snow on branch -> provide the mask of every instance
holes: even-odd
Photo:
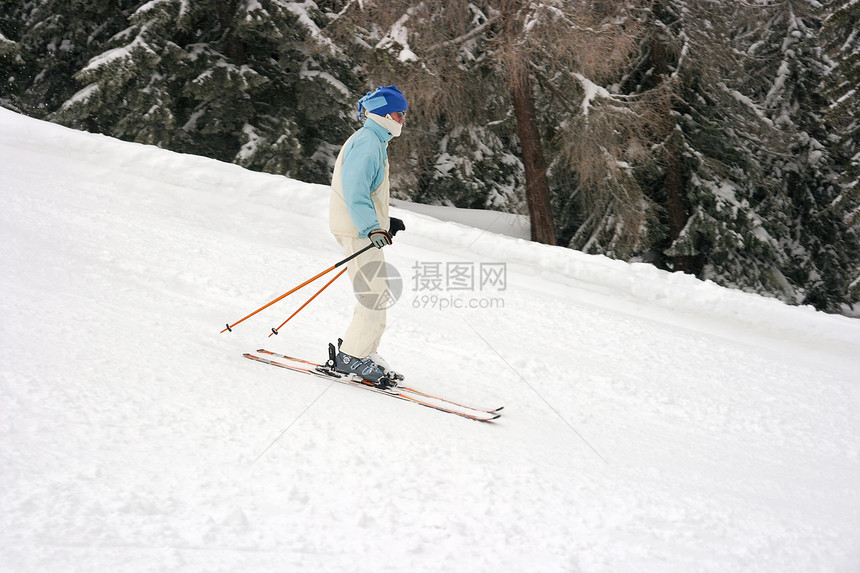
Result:
[[[100,91],[98,83],[91,83],[76,93],[69,99],[63,103],[60,109],[63,111],[68,109],[74,105],[86,103],[88,100]]]
[[[435,51],[439,49],[464,43],[481,34],[502,16],[500,12],[490,14],[489,18],[485,18],[483,23],[479,24],[468,32],[456,38],[432,45],[425,50],[429,52]],[[484,17],[483,13],[480,14]]]
[[[599,97],[610,99],[613,97],[609,91],[602,87],[596,84],[576,71],[573,75],[580,83],[585,93],[581,107],[583,115],[587,118],[588,116],[592,101]]]
[[[146,13],[158,6],[158,5],[166,3],[173,3],[175,0],[151,0],[141,6],[134,12],[133,16],[141,15]]]
[[[376,49],[387,49],[396,44],[402,47],[397,58],[402,62],[417,61],[418,57],[411,49],[408,42],[408,30],[405,24],[412,15],[413,9],[411,8],[392,25],[388,33],[376,45]]]
[[[320,70],[314,70],[310,68],[310,65],[313,60],[305,60],[302,65],[299,75],[300,79],[317,78],[327,83],[348,98],[351,96],[350,90],[340,81],[331,74]]]
[[[130,44],[124,46],[109,50],[91,59],[85,67],[78,74],[82,74],[96,70],[119,60],[131,59],[131,53],[137,49],[142,49],[154,54],[155,53],[149,46],[142,36],[145,30],[145,26]]]
[[[766,117],[758,107],[750,98],[735,90],[731,89],[723,82],[719,82],[717,86],[734,99],[749,109],[764,123],[770,127],[774,127],[774,123],[770,118]]]
[[[304,2],[293,2],[280,0],[276,3],[299,18],[299,23],[309,31],[312,38],[317,42],[328,48],[331,54],[337,56],[342,56],[343,54],[339,47],[328,37],[327,37],[311,17],[309,13],[310,10],[319,10],[317,4],[311,0],[307,0]]]

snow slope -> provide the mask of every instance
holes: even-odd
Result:
[[[469,571],[857,573],[860,567],[860,322],[717,287],[685,276],[541,245],[395,208],[408,228],[385,253],[403,276],[405,292],[389,313],[390,325],[381,351],[415,386],[473,403],[505,406],[505,415],[495,424],[480,424],[352,388],[253,363],[240,354],[259,347],[317,359],[348,324],[353,303],[351,288],[342,278],[273,338],[265,336],[314,291],[306,288],[223,335],[221,328],[343,258],[327,229],[327,188],[243,170],[239,167],[73,131],[0,110],[0,570],[6,572]],[[506,269],[505,281],[469,286],[456,270],[480,269]]]

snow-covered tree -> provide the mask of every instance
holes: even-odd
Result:
[[[326,184],[339,146],[357,125],[355,102],[367,89],[396,82],[409,98],[408,134],[391,149],[395,196],[436,203],[531,213],[534,239],[628,260],[643,260],[737,287],[835,311],[841,303],[860,299],[860,106],[857,101],[860,5],[856,0],[759,0],[750,4],[715,0],[613,0],[591,3],[513,0],[316,0],[199,0],[0,0],[0,71],[5,77],[0,104],[90,130]]]
[[[828,116],[829,123],[833,128],[834,145],[832,146],[836,169],[842,172],[839,182],[842,186],[842,193],[838,200],[845,205],[846,216],[855,233],[860,236],[860,3],[855,0],[834,0],[826,4],[827,12],[821,34],[825,48],[834,64],[827,77],[828,93],[832,100]],[[853,277],[850,284],[852,302],[860,301],[860,264],[855,260]]]
[[[837,269],[855,257],[846,229],[836,224],[838,209],[822,212],[833,189],[823,137],[812,128],[821,101],[815,97],[824,67],[808,33],[786,28],[783,13],[801,2],[744,4],[699,0],[653,0],[644,5],[606,3],[579,5],[560,2],[387,2],[384,10],[369,0],[346,11],[361,43],[368,71],[386,81],[398,81],[415,94],[411,128],[420,128],[422,138],[412,136],[430,157],[411,152],[417,185],[424,190],[414,195],[471,206],[490,204],[488,190],[498,173],[476,170],[477,159],[519,156],[523,161],[509,163],[529,187],[527,156],[540,158],[531,168],[551,186],[553,225],[562,243],[589,252],[650,261],[661,267],[693,273],[726,285],[829,308],[842,296],[834,285],[845,282]],[[517,113],[516,87],[534,115]],[[829,235],[840,244],[841,258],[825,245]],[[522,145],[529,137],[538,144],[529,153]]]
[[[646,223],[640,230],[640,246],[652,245],[639,256],[674,270],[684,270],[729,286],[770,294],[794,302],[806,301],[828,308],[834,297],[810,296],[810,286],[824,279],[840,282],[832,260],[820,263],[828,270],[798,270],[810,266],[811,257],[828,259],[822,241],[828,234],[800,215],[801,210],[822,224],[821,212],[831,187],[820,168],[827,163],[820,133],[812,133],[813,116],[804,116],[821,103],[814,101],[815,88],[823,69],[807,31],[786,28],[779,6],[755,6],[699,0],[655,0],[642,15],[639,58],[620,80],[608,90],[597,86],[585,90],[593,94],[589,123],[578,122],[585,141],[627,141],[628,149],[620,154],[618,145],[608,154],[613,160],[630,164],[609,180],[625,190],[638,184],[647,194]],[[609,230],[621,219],[616,208],[591,213],[571,242],[574,247],[600,252],[609,245],[595,220]],[[645,128],[626,133],[617,118],[599,130],[600,118],[608,112],[619,116],[636,108]],[[841,241],[847,239],[844,228],[828,227]],[[811,250],[804,256],[799,253],[800,244]],[[797,195],[816,188],[800,200]],[[794,43],[802,35],[805,45]]]
[[[347,12],[351,30],[359,29],[369,76],[385,81],[398,81],[412,96],[416,110],[409,124],[422,130],[426,143],[423,148],[436,156],[412,161],[418,169],[431,170],[432,176],[419,176],[415,182],[423,186],[445,187],[456,192],[459,201],[471,197],[466,204],[501,207],[525,201],[531,218],[534,240],[555,244],[556,237],[545,147],[555,131],[539,102],[550,98],[546,92],[555,90],[559,75],[570,76],[570,69],[604,69],[618,64],[627,55],[620,39],[624,34],[622,2],[602,2],[599,8],[558,0],[536,3],[521,0],[453,1],[442,3],[402,0],[360,3]],[[451,162],[452,143],[465,142],[474,150],[474,139],[480,139],[479,153],[468,152]],[[518,201],[509,199],[511,185],[525,185]],[[505,169],[488,171],[479,164],[488,158]]]
[[[0,105],[18,110],[19,106],[18,102],[20,91],[18,86],[21,82],[20,75],[26,67],[18,42],[7,38],[3,31],[5,27],[0,26],[0,76],[3,82],[0,86]]]
[[[72,76],[89,58],[98,53],[100,44],[123,27],[131,2],[124,0],[26,0],[22,2],[3,1],[3,24],[14,28],[16,44],[15,64],[19,67],[13,83],[20,109],[37,117],[43,117],[55,110],[69,97],[79,89]]]
[[[848,298],[848,288],[860,257],[858,237],[848,226],[846,211],[852,204],[841,187],[826,116],[830,103],[825,97],[829,67],[820,47],[821,15],[820,4],[813,0],[775,3],[767,8],[769,16],[762,24],[760,40],[749,49],[758,58],[755,70],[763,81],[761,107],[765,116],[772,121],[784,144],[783,154],[765,147],[756,152],[772,183],[758,211],[767,222],[771,235],[778,240],[786,264],[780,268],[787,278],[795,300],[834,312]]]
[[[846,164],[846,181],[856,185],[860,175],[860,3],[855,0],[835,0],[827,3],[828,11],[821,34],[825,48],[833,62],[833,66],[827,77],[830,88],[828,95],[833,99],[829,115],[832,122],[837,126],[838,148]]]
[[[498,14],[487,3],[460,1],[431,3],[402,1],[352,3],[326,31],[341,45],[346,47],[354,61],[361,62],[368,90],[377,85],[396,83],[406,94],[411,106],[407,122],[408,137],[402,137],[390,151],[393,165],[394,194],[423,202],[478,208],[490,208],[518,212],[524,209],[524,170],[516,144],[517,136],[508,89],[498,81],[500,68],[492,59],[488,33]],[[423,46],[415,53],[412,41]]]
[[[668,268],[690,272],[725,285],[777,296],[791,302],[805,302],[831,310],[845,297],[846,271],[857,258],[856,240],[843,223],[842,208],[832,204],[838,196],[820,112],[827,102],[819,95],[826,66],[816,45],[815,3],[795,2],[761,3],[755,6],[699,0],[656,0],[647,15],[637,68],[620,83],[620,93],[653,98],[654,110],[663,120],[652,122],[654,138],[635,175],[656,207],[661,224],[649,227],[654,249],[642,256]]]
[[[759,212],[759,205],[767,197],[769,181],[756,151],[781,145],[779,135],[745,88],[750,74],[745,70],[748,58],[738,46],[753,41],[756,17],[747,18],[744,6],[703,0],[655,0],[650,13],[649,33],[643,37],[639,73],[626,79],[638,82],[633,93],[665,92],[668,105],[662,109],[663,120],[652,149],[657,169],[644,172],[644,184],[651,189],[649,196],[657,205],[665,234],[650,255],[658,263],[727,285],[791,297],[783,275],[784,258],[778,242]]]
[[[337,47],[321,38],[317,26],[326,19],[312,2],[265,0],[252,2],[203,0],[195,3],[182,0],[155,0],[138,3],[128,18],[128,26],[111,38],[109,46],[75,74],[83,88],[65,102],[55,116],[57,120],[126,139],[209,156],[254,168],[317,182],[327,182],[338,147],[332,143],[344,139],[350,130],[348,112],[355,85],[349,62],[343,60]]]

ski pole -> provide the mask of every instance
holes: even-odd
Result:
[[[305,286],[338,267],[346,263],[368,250],[374,247],[373,243],[370,244],[346,258],[338,262],[331,267],[325,270],[308,280],[290,290],[239,320],[232,324],[228,324],[220,333],[228,331],[232,332],[232,328],[251,317]]]
[[[348,268],[344,268],[327,283],[301,306],[280,325],[276,328],[272,328],[272,332],[269,337],[279,334],[279,330],[297,314],[303,309],[323,291],[340,277]]]

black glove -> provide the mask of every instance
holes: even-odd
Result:
[[[387,231],[380,229],[375,229],[368,234],[368,238],[372,241],[373,245],[380,249],[387,245],[392,245],[392,235]]]
[[[401,219],[390,217],[390,224],[389,233],[394,237],[398,231],[406,230],[406,227],[404,223]]]

